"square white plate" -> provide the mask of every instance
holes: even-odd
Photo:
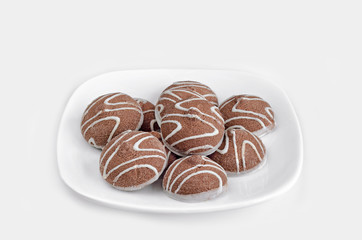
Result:
[[[140,211],[172,213],[209,212],[243,207],[262,202],[272,198],[288,190],[296,181],[302,169],[303,152],[301,131],[296,114],[286,94],[278,87],[271,82],[255,74],[240,71],[212,70],[151,69],[149,70],[131,70],[106,73],[91,79],[77,88],[69,100],[62,117],[58,134],[57,150],[58,162],[61,177],[70,188],[82,195],[98,202],[120,208]],[[83,138],[80,132],[80,124],[83,111],[90,102],[100,95],[111,92],[123,92],[131,96],[145,98],[156,104],[159,95],[163,89],[175,81],[180,80],[194,80],[199,81],[209,86],[216,92],[220,103],[230,96],[238,94],[252,94],[260,96],[269,102],[274,110],[277,126],[275,130],[262,138],[267,150],[267,162],[261,169],[242,176],[229,177],[228,191],[216,199],[199,203],[186,203],[177,201],[170,198],[163,193],[160,180],[153,184],[139,191],[133,192],[124,192],[117,190],[106,183],[101,177],[98,164],[101,151],[90,146]]]

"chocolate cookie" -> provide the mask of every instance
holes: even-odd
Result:
[[[143,116],[141,108],[139,105],[134,99],[127,95],[122,93],[112,93],[104,95],[97,98],[90,104],[88,106],[83,114],[81,125],[81,132],[86,141],[91,145],[97,148],[103,148],[114,137],[126,130],[138,130],[143,122]]]
[[[171,85],[165,89],[165,91],[169,90],[173,90],[184,89],[195,92],[201,95],[213,104],[217,106],[218,106],[218,100],[216,94],[207,86],[206,85],[196,81],[192,81],[188,80],[190,81],[181,81],[175,82]]]
[[[144,118],[143,123],[140,129],[142,131],[148,131],[148,132],[152,131],[156,131],[160,129],[156,121],[155,116],[155,105],[148,101],[144,99],[139,98],[135,98],[135,99],[140,106],[142,110]]]
[[[202,98],[189,98],[189,99],[177,101],[173,106],[165,110],[165,114],[161,119],[161,133],[163,141],[169,149],[178,155],[185,156],[191,154],[209,155],[216,150],[221,143],[224,132],[224,121],[217,106]]]
[[[205,156],[193,155],[176,160],[167,170],[163,179],[163,190],[171,197],[178,200],[189,201],[202,201],[214,198],[221,194],[226,189],[227,183],[227,177],[223,168],[219,165]]]
[[[212,154],[209,157],[223,167],[225,171],[238,174],[239,173],[244,173],[256,168],[256,167],[261,165],[265,158],[266,151],[263,143],[259,138],[249,131],[243,128],[235,127],[231,127],[225,131],[225,136],[223,141],[219,148]]]
[[[225,122],[225,127],[228,128],[232,126],[241,126],[254,133],[255,135],[260,136],[264,135],[271,131],[275,126],[274,114],[272,108],[266,101],[259,97],[250,95],[238,95],[230,98],[220,105],[220,110],[224,118]]]
[[[157,180],[166,166],[167,162],[165,149],[162,143],[154,136],[150,132],[132,131],[125,131],[110,141],[103,149],[100,159],[100,170],[101,174],[106,181],[114,187],[121,190],[132,191],[140,189],[152,183]]]

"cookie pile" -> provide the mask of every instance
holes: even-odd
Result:
[[[226,100],[219,106],[217,96],[208,86],[196,81],[180,81],[172,84],[161,93],[156,106],[144,99],[135,99],[123,93],[111,93],[100,96],[91,102],[84,111],[81,123],[81,132],[85,140],[94,147],[102,149],[99,162],[100,172],[104,180],[119,190],[132,191],[141,189],[161,178],[164,191],[167,195],[175,199],[185,201],[201,201],[215,198],[225,191],[227,187],[228,175],[244,174],[258,168],[265,162],[266,154],[265,146],[259,137],[268,133],[275,127],[274,114],[270,105],[260,97],[245,94],[234,96]]]

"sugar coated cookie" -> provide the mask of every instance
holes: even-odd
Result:
[[[194,154],[209,155],[217,149],[221,143],[224,132],[224,121],[217,106],[202,98],[189,98],[189,99],[177,101],[174,106],[165,110],[165,113],[161,119],[161,135],[166,147],[178,155],[184,156]]]
[[[254,133],[255,135],[260,136],[264,135],[270,132],[275,126],[274,113],[270,105],[266,101],[259,97],[250,95],[238,95],[230,98],[220,105],[220,110],[224,118],[225,122],[225,127],[228,128],[232,126],[241,126]]]
[[[132,191],[140,189],[152,183],[158,179],[166,166],[167,162],[165,149],[162,143],[154,136],[150,132],[132,131],[125,131],[113,139],[103,148],[100,159],[100,171],[103,178],[114,187],[121,190]]]
[[[185,201],[202,201],[214,198],[218,196],[226,189],[227,183],[227,177],[223,168],[219,165],[205,156],[195,155],[178,159],[168,168],[163,179],[163,189],[169,196],[175,199]]]
[[[208,157],[216,162],[222,166],[225,170],[227,172],[239,174],[240,173],[245,173],[256,168],[262,164],[265,160],[266,154],[265,146],[259,138],[249,131],[243,128],[233,127],[226,130],[224,139],[222,143],[218,149],[212,154]]]
[[[140,128],[143,121],[143,116],[141,108],[137,102],[134,99],[127,95],[122,93],[110,93],[99,97],[92,101],[84,111],[81,123],[81,132],[86,141],[91,145],[97,148],[103,148],[114,137],[126,130],[137,130]]]

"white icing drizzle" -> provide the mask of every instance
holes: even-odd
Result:
[[[121,107],[123,108],[111,109],[105,109],[104,112],[121,111],[124,110],[134,110],[140,113],[142,112],[141,110],[129,107]],[[125,104],[127,104],[126,102]]]
[[[131,167],[126,169],[121,172],[114,178],[113,183],[115,184],[122,175],[134,169],[141,168],[147,168],[152,170],[155,174],[155,176],[158,176],[158,172],[156,168],[149,164],[138,164],[140,165],[135,165]]]
[[[139,148],[139,145],[144,141],[151,138],[156,138],[152,135],[150,136],[149,136],[142,138],[135,143],[133,147],[134,150],[137,151],[156,151],[161,153],[164,154],[164,151],[157,149],[151,149],[153,148],[149,149],[143,148],[144,149]]]
[[[171,90],[172,91],[178,90],[182,90],[185,88],[192,87],[205,89],[210,92],[204,94],[199,94],[205,98],[210,97],[217,99],[216,95],[213,92],[209,87],[205,85],[198,82],[192,81],[179,81],[172,84],[172,87],[171,87],[165,91],[167,91]],[[209,99],[213,104],[217,104],[217,100]]]
[[[173,99],[166,97],[162,97],[158,99],[161,100],[165,100],[170,101],[176,103],[177,101]],[[162,106],[163,106],[163,105],[162,104]]]
[[[166,120],[161,122],[163,123],[161,124],[171,123],[175,123],[177,126],[173,131],[164,138],[162,138],[166,141],[180,130],[182,129],[182,126],[178,121],[174,120]]]
[[[124,141],[127,142],[128,142],[135,138],[137,138],[139,136],[144,135],[148,135],[148,133],[146,132],[139,132],[135,134],[131,137]]]
[[[235,130],[231,130],[231,132],[233,136],[233,143],[235,155],[236,169],[237,172],[240,172],[239,162],[238,151],[237,153],[236,137]],[[243,169],[245,169],[245,158],[242,158]]]
[[[152,112],[156,111],[154,109],[150,109],[150,110],[143,111],[144,114],[151,112]]]
[[[139,112],[141,116],[137,127],[135,130],[139,129],[143,121],[143,115],[141,110],[139,106],[131,102],[118,102],[112,103],[110,101],[119,96],[126,95],[122,93],[111,93],[101,96],[92,103],[92,104],[88,106],[83,115],[82,120],[81,128],[84,138],[89,129],[93,127],[97,124],[104,121],[111,120],[115,121],[115,124],[107,140],[108,143],[113,137],[121,122],[120,118],[116,115],[103,117],[99,119],[97,119],[102,113],[107,112],[111,112],[128,110],[135,111]],[[120,106],[120,107],[116,108],[106,108],[98,112],[93,116],[84,122],[83,121],[86,117],[91,109],[102,100],[105,105],[114,107],[115,106]],[[92,136],[88,141],[88,142],[96,147],[102,148],[96,144],[95,140]],[[126,105],[125,107],[122,107],[121,106]],[[135,107],[129,107],[133,105]]]
[[[253,143],[247,140],[244,140],[242,146],[242,158],[243,162],[244,166],[243,164],[243,169],[246,170],[245,159],[245,152],[246,144],[250,145],[254,150],[257,155],[260,162],[262,162],[263,158],[261,157],[259,152]]]
[[[223,124],[224,122],[224,120],[220,113],[217,111],[215,111],[219,108],[217,106],[213,106],[212,108],[211,106],[211,110],[219,119],[219,121],[220,119]]]
[[[190,154],[190,153],[195,151],[198,150],[202,149],[205,150],[209,149],[213,149],[215,146],[208,145],[204,145],[202,146],[195,147],[188,149],[185,153],[186,155]]]
[[[128,102],[130,103],[120,102],[110,103],[110,101],[119,96],[123,96],[127,94],[119,93],[117,93],[112,96],[108,98],[104,101],[104,104],[112,106],[119,105],[123,105],[127,104],[132,105],[138,107],[138,105],[133,104],[135,103]]]
[[[217,107],[216,106],[212,106],[210,109],[219,119],[216,118],[210,115],[203,112],[199,109],[195,107],[186,108],[181,106],[181,104],[188,103],[186,102],[198,101],[202,100],[203,102],[203,99],[197,98],[191,98],[179,102],[175,104],[175,108],[180,110],[182,111],[186,111],[186,112],[190,110],[194,110],[201,114],[201,115],[206,116],[213,119],[221,124],[224,122],[223,119],[220,114],[216,112]],[[169,115],[164,116],[165,117]]]
[[[88,141],[89,144],[94,146],[96,148],[102,149],[103,147],[102,146],[98,146],[95,141],[94,138],[91,137]]]
[[[151,131],[155,131],[155,127],[157,123],[156,119],[152,119],[150,122],[150,127]]]
[[[206,98],[207,97],[215,97],[216,98],[217,97],[216,94],[210,93],[208,94],[204,94],[202,95]],[[213,102],[213,101],[212,100],[212,102]]]
[[[265,110],[269,115],[272,119],[274,118],[272,113],[273,111],[271,107],[266,107]]]
[[[81,125],[81,128],[83,128],[86,124],[94,119],[99,116],[102,112],[103,111],[100,111],[92,117],[90,118]]]
[[[172,92],[174,91],[171,90],[167,90],[162,93],[170,95],[174,97],[178,100],[181,100],[182,98],[176,94]]]
[[[236,117],[230,118],[226,120],[225,119],[225,124],[231,121],[239,119],[248,119],[257,121],[262,127],[263,128],[267,127],[266,126],[263,121],[258,118],[245,116],[240,116]]]
[[[180,177],[186,173],[200,167],[207,167],[214,168],[220,170],[220,168],[214,165],[208,164],[199,164],[195,165],[195,166],[185,170],[176,176],[172,182],[168,190],[171,191],[173,187],[173,186]]]
[[[223,149],[217,149],[216,152],[219,152],[221,154],[226,154],[229,148],[229,137],[227,133],[225,132],[224,136],[224,140],[223,140],[225,143],[225,145]]]

